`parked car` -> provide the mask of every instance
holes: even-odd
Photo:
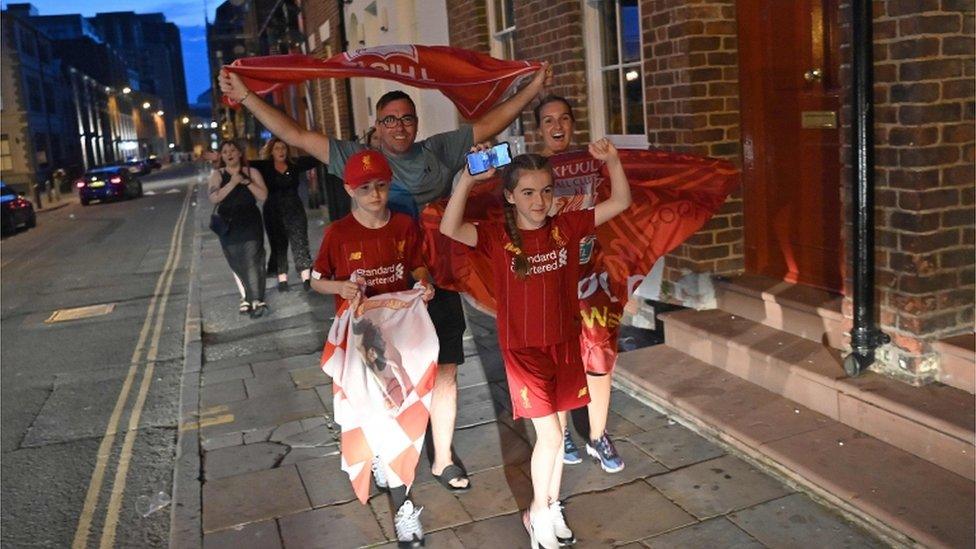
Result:
[[[83,206],[87,205],[93,200],[102,200],[132,198],[140,197],[144,194],[141,181],[124,166],[109,166],[92,169],[88,171],[75,183],[78,189],[80,201]]]
[[[0,181],[0,231],[5,234],[13,233],[20,227],[32,228],[36,226],[36,213],[32,203],[21,195]]]
[[[151,173],[152,169],[151,161],[148,159],[131,159],[125,162],[125,167],[132,173],[139,175],[145,175]]]
[[[150,155],[148,161],[149,166],[153,170],[158,170],[162,168],[162,164],[156,155]]]

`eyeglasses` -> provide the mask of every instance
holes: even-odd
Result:
[[[389,115],[379,120],[380,124],[387,128],[395,128],[399,122],[401,124],[405,127],[411,127],[417,124],[417,116],[410,114],[406,114],[399,118],[393,115]]]

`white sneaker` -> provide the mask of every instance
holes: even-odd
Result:
[[[551,503],[549,507],[549,512],[551,517],[555,535],[560,546],[566,546],[574,544],[576,540],[573,533],[565,521],[564,508],[562,502],[558,500]]]
[[[396,513],[395,520],[395,530],[399,548],[412,548],[424,546],[424,532],[419,517],[424,507],[415,507],[411,500],[407,499]]]
[[[554,527],[548,507],[544,511],[534,513],[529,510],[523,511],[523,525],[528,533],[530,538],[530,542],[532,549],[558,549],[560,545],[555,533]]]
[[[380,461],[378,457],[374,457],[371,462],[371,470],[376,487],[381,490],[387,490],[389,486],[384,465]]]

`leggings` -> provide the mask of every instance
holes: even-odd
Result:
[[[265,278],[264,265],[265,257],[263,241],[255,240],[247,240],[239,242],[222,243],[222,249],[230,267],[243,286],[244,290],[244,300],[250,303],[257,301],[264,301],[265,293]]]
[[[266,202],[264,210],[264,220],[270,246],[270,255],[268,263],[268,273],[281,275],[288,273],[288,249],[290,244],[295,265],[295,269],[298,273],[311,268],[312,263],[309,248],[307,217],[301,203],[296,196],[295,200],[281,199],[275,202]]]

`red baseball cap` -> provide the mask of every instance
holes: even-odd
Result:
[[[380,180],[388,182],[392,179],[392,172],[386,159],[381,152],[371,149],[366,149],[356,153],[349,157],[346,163],[343,176],[345,184],[352,188],[356,188],[375,180]]]

